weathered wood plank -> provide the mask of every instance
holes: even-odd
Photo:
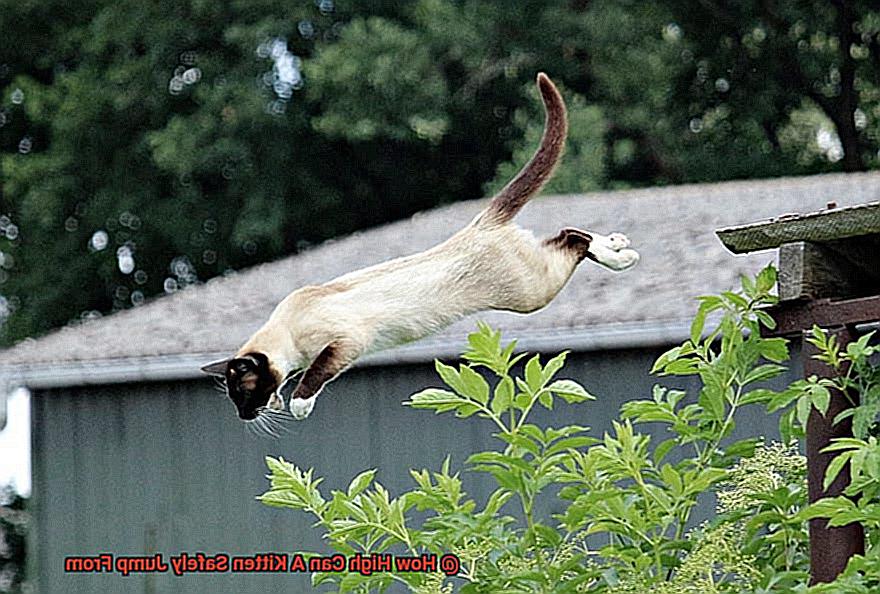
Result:
[[[779,296],[782,301],[801,299],[834,298],[841,299],[880,294],[880,268],[876,263],[876,254],[880,253],[879,236],[868,236],[824,243],[800,242],[783,244],[779,251]]]
[[[745,253],[763,249],[776,248],[786,243],[801,241],[819,242],[880,233],[880,201],[861,205],[803,214],[797,213],[782,215],[773,219],[744,225],[719,229],[715,232],[727,249],[734,253]]]

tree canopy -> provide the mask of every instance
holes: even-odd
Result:
[[[327,238],[394,219],[446,202],[478,197],[502,185],[529,156],[540,133],[543,118],[533,89],[535,72],[543,70],[561,84],[570,107],[571,132],[567,157],[548,192],[577,192],[601,188],[876,168],[880,128],[880,11],[867,1],[810,2],[737,0],[583,1],[420,0],[403,3],[378,0],[214,1],[0,0],[0,312],[6,344],[68,322],[138,305],[153,295],[170,293],[219,274],[295,252]]]

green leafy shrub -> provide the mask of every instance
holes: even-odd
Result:
[[[437,362],[436,370],[446,387],[419,391],[403,404],[465,419],[475,415],[493,422],[499,448],[473,454],[467,461],[468,471],[489,474],[498,486],[485,503],[468,498],[448,458],[439,471],[412,470],[413,489],[394,497],[375,480],[375,469],[356,476],[346,490],[321,493],[319,477],[282,459],[268,458],[272,488],[259,498],[266,504],[309,512],[333,549],[342,553],[456,554],[462,562],[457,575],[380,572],[371,575],[313,573],[313,584],[334,583],[340,592],[380,591],[397,581],[417,593],[573,592],[640,593],[769,592],[773,591],[870,592],[876,586],[880,557],[876,548],[880,526],[880,448],[875,437],[846,439],[831,446],[842,453],[832,470],[849,461],[854,478],[849,494],[862,494],[857,503],[843,497],[806,506],[805,461],[795,442],[813,405],[824,414],[833,387],[873,391],[878,376],[870,363],[869,337],[842,354],[826,336],[822,355],[851,363],[851,373],[836,381],[810,378],[775,393],[761,383],[784,372],[788,351],[784,339],[762,337],[759,329],[775,325],[763,307],[774,302],[775,271],[770,266],[754,278],[744,278],[741,292],[702,297],[688,340],[657,358],[653,374],[697,377],[700,389],[694,395],[656,385],[650,398],[626,402],[610,431],[597,439],[584,426],[541,427],[529,421],[536,407],[552,408],[558,399],[585,407],[594,397],[576,381],[558,378],[566,359],[565,351],[543,363],[537,354],[526,359],[521,377],[511,371],[527,355],[514,353],[516,341],[504,345],[499,333],[482,324],[471,336],[458,368]],[[808,588],[807,519],[821,516],[839,524],[863,520],[871,535],[869,553],[852,561],[840,584]],[[734,440],[731,436],[741,409],[753,405],[780,412],[784,443],[762,443],[758,438]],[[692,517],[700,499],[714,493],[718,511],[710,521],[699,524]],[[539,517],[534,508],[540,494],[558,498],[565,510],[551,517]],[[638,428],[646,424],[665,424],[670,437],[658,443]],[[871,427],[870,418],[860,420],[860,427]],[[863,407],[874,407],[874,399],[866,398]]]

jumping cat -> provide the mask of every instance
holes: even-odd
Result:
[[[203,372],[221,376],[242,420],[254,420],[264,413],[275,414],[284,410],[284,400],[288,398],[291,415],[300,421],[309,415],[322,388],[363,355],[425,337],[472,313],[491,309],[527,313],[543,308],[559,293],[581,261],[586,258],[617,272],[634,266],[640,258],[626,237],[618,232],[607,236],[571,227],[562,229],[555,236],[540,240],[511,221],[530,198],[538,192],[551,175],[562,154],[567,131],[566,108],[557,88],[545,74],[538,74],[537,81],[547,115],[541,144],[529,162],[491,201],[471,223],[444,242],[426,251],[352,272],[319,286],[306,286],[291,293],[275,309],[266,323],[241,347],[235,357],[203,366]]]

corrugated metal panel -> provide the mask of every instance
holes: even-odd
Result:
[[[326,478],[322,489],[344,488],[353,476],[366,468],[379,467],[379,480],[395,494],[413,485],[406,469],[426,467],[436,469],[448,454],[459,469],[468,453],[492,445],[491,424],[478,418],[462,421],[400,406],[400,402],[416,389],[439,384],[430,365],[353,370],[328,387],[308,421],[292,425],[290,433],[276,441],[252,436],[234,416],[232,405],[205,380],[170,383],[136,384],[34,392],[33,397],[34,449],[35,553],[40,592],[224,592],[309,591],[307,576],[295,575],[138,575],[125,578],[115,575],[67,575],[62,572],[64,556],[102,553],[135,554],[194,552],[244,554],[268,551],[325,550],[308,517],[298,513],[267,508],[252,498],[266,489],[264,455],[280,455]],[[571,356],[567,376],[580,379],[600,400],[577,409],[562,404],[552,412],[540,410],[537,421],[558,426],[570,423],[588,424],[601,436],[624,400],[649,394],[654,381],[647,373],[656,352],[616,351]],[[484,478],[463,473],[470,494],[482,500],[491,490],[491,483]],[[774,433],[776,422],[759,413],[745,425],[749,433]]]

